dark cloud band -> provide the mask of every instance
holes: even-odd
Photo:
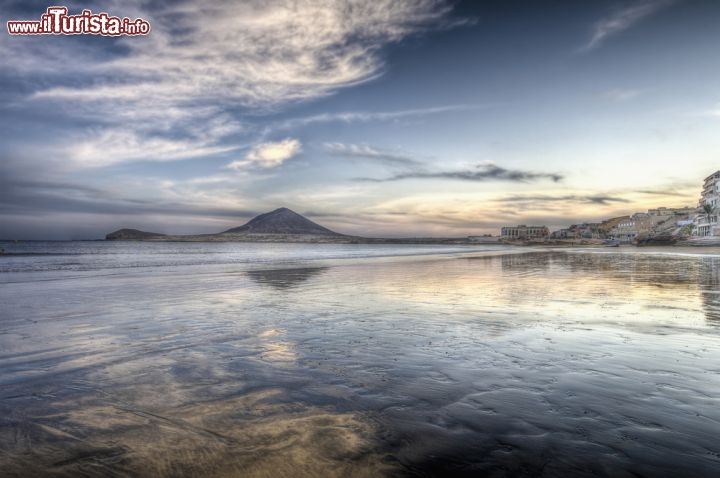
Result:
[[[409,179],[446,179],[481,182],[498,181],[503,181],[524,183],[547,179],[557,182],[563,180],[563,176],[556,173],[549,173],[530,171],[506,169],[495,165],[485,165],[479,167],[478,171],[447,171],[433,172],[417,171],[399,174],[388,178],[360,178],[360,180],[375,182],[382,182],[397,181]]]

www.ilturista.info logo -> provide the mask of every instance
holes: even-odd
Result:
[[[127,35],[147,35],[151,28],[149,23],[140,18],[132,21],[128,18],[122,18],[110,16],[106,13],[93,14],[90,10],[84,9],[80,15],[67,15],[68,9],[62,6],[47,7],[47,13],[43,14],[40,21],[7,21],[8,32],[13,35],[64,34],[68,35],[81,34],[88,34],[112,36]]]

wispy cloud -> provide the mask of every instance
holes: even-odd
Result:
[[[610,37],[628,29],[640,21],[673,4],[676,0],[644,0],[637,1],[623,8],[617,10],[609,16],[600,20],[594,25],[592,34],[590,40],[579,50],[586,52],[594,49],[598,47]]]
[[[422,163],[416,160],[407,154],[385,150],[363,144],[362,145],[338,143],[323,143],[324,150],[330,154],[352,158],[360,158],[383,162],[390,165],[397,166],[415,168],[420,167]]]
[[[31,180],[25,179],[26,174],[3,166],[0,170],[0,215],[10,215],[32,217],[42,217],[47,214],[66,213],[118,215],[147,214],[228,217],[246,216],[250,214],[246,209],[201,197],[188,197],[187,193],[183,196],[176,196],[159,184],[153,182],[154,197],[142,198],[124,193],[128,189],[135,189],[142,187],[132,182],[121,182],[114,188],[98,188],[75,182],[57,179],[52,177]]]
[[[600,95],[604,98],[617,103],[628,101],[633,99],[640,95],[641,92],[639,90],[629,89],[617,88],[603,91]]]
[[[142,38],[119,38],[114,52],[104,51],[53,48],[46,53],[27,42],[16,43],[7,67],[22,75],[40,73],[57,81],[36,82],[42,86],[29,97],[40,107],[51,106],[79,119],[98,118],[100,130],[85,137],[72,138],[74,147],[66,150],[78,164],[95,166],[123,161],[184,159],[226,150],[245,126],[227,112],[272,112],[294,102],[315,99],[378,77],[384,71],[383,47],[421,31],[460,25],[448,17],[452,7],[447,0],[371,0],[352,2],[301,0],[250,0],[236,3],[213,0],[204,2],[123,2],[121,14],[145,19],[152,24],[152,34]],[[318,117],[300,120],[309,122],[330,120]],[[10,51],[6,41],[1,42],[0,51]],[[95,7],[92,0],[83,7]]]
[[[613,203],[630,203],[628,199],[619,196],[601,195],[559,195],[555,196],[549,195],[515,195],[501,198],[497,201],[508,203],[526,203],[531,202],[536,204],[541,203],[551,203],[555,202],[570,203],[579,203],[599,205],[607,205]]]
[[[718,104],[714,109],[708,110],[704,115],[716,117],[720,117],[720,104]]]
[[[243,160],[234,161],[226,166],[231,169],[241,169],[248,166],[257,166],[263,168],[270,168],[277,167],[301,152],[302,148],[301,142],[297,139],[293,138],[287,138],[278,142],[266,142],[253,146]]]
[[[200,3],[174,3],[151,13],[154,32],[141,42],[128,40],[123,43],[131,54],[114,59],[98,68],[102,72],[122,73],[116,81],[106,80],[103,84],[90,87],[57,87],[39,92],[36,96],[74,99],[135,101],[148,98],[176,104],[179,99],[223,100],[250,107],[270,107],[290,101],[319,97],[336,89],[373,78],[383,65],[379,48],[442,21],[451,8],[442,0],[379,0],[354,2],[351,8],[343,2],[287,1],[277,0],[230,3],[214,0]]]
[[[636,192],[647,195],[656,196],[681,197],[687,198],[689,193],[685,193],[674,190],[650,190],[644,189],[646,190],[640,190]],[[694,190],[692,194],[697,194]],[[690,196],[693,197],[695,196]]]
[[[426,116],[451,112],[475,110],[490,107],[487,105],[446,105],[433,107],[390,111],[370,112],[372,111],[351,111],[332,113],[326,113],[297,118],[293,118],[279,122],[272,126],[273,129],[291,129],[318,123],[344,122],[346,123],[380,121],[391,121],[405,118]]]
[[[493,164],[482,164],[477,166],[477,170],[445,171],[434,172],[420,171],[415,171],[395,175],[388,178],[358,178],[363,181],[380,182],[398,181],[409,179],[444,179],[483,182],[494,181],[503,181],[524,183],[539,180],[548,179],[554,182],[558,182],[564,179],[562,175],[554,173],[547,173],[531,171],[506,169]]]
[[[196,136],[181,137],[181,138],[155,134],[142,133],[131,128],[97,128],[84,133],[82,137],[75,137],[68,146],[59,149],[69,157],[72,164],[87,167],[99,167],[129,161],[170,161],[217,154],[234,150],[239,147],[231,145],[222,145],[216,142],[215,137],[203,138]]]

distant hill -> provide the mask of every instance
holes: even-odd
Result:
[[[369,244],[477,244],[477,241],[471,241],[466,238],[370,238],[340,234],[324,227],[284,207],[257,216],[241,226],[220,233],[192,235],[167,235],[131,229],[122,229],[106,235],[106,240],[145,241],[166,242],[259,242],[282,243],[318,243]]]
[[[141,231],[136,229],[120,229],[106,235],[106,240],[141,240],[164,237],[166,235],[157,233]]]
[[[287,208],[283,207],[273,211],[263,214],[257,216],[245,224],[241,226],[224,231],[222,234],[279,234],[302,235],[316,235],[337,236],[341,235],[322,226]]]
[[[121,229],[106,235],[106,240],[147,241],[249,241],[272,242],[348,242],[355,239],[335,232],[334,232],[285,207],[259,215],[243,225],[220,233],[196,235],[167,235],[131,229]]]

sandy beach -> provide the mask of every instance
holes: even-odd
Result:
[[[196,252],[172,250],[166,257],[183,265],[142,265],[142,257],[112,257],[112,251],[64,257],[49,270],[30,270],[32,257],[24,257],[26,271],[2,272],[0,339],[0,468],[5,476],[439,476],[448,472],[469,476],[713,476],[720,464],[718,404],[720,349],[719,255],[654,251],[537,251],[510,255],[501,251],[422,251],[423,255],[373,255],[372,246],[357,246],[354,256],[334,245],[238,245],[266,252],[266,261],[185,263]]]

